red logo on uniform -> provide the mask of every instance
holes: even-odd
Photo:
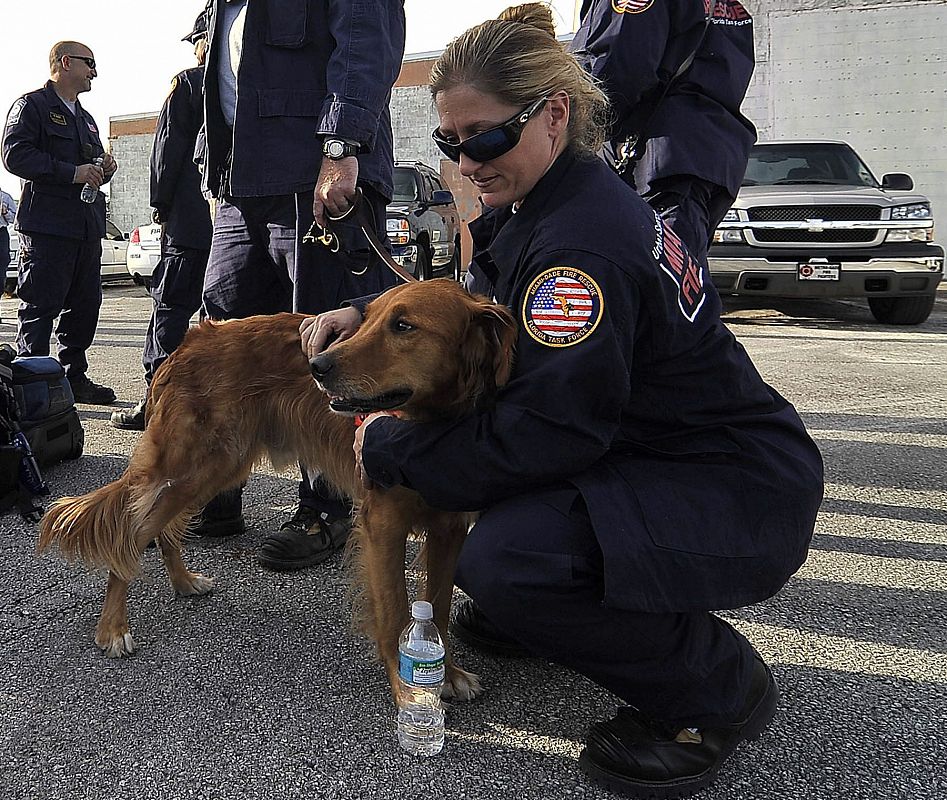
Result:
[[[672,279],[678,291],[678,305],[683,315],[688,321],[693,322],[706,299],[701,265],[692,258],[677,235],[655,214],[655,226],[656,240],[652,253],[662,271]]]

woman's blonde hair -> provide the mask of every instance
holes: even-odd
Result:
[[[569,138],[572,148],[581,155],[595,156],[604,143],[609,117],[609,105],[604,93],[556,38],[552,14],[548,6],[541,3],[528,3],[508,8],[496,19],[487,21],[469,29],[451,42],[432,67],[429,86],[435,99],[439,93],[465,84],[512,105],[524,107],[541,98],[563,90],[570,98]]]

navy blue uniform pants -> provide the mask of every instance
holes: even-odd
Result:
[[[152,276],[151,293],[154,304],[143,352],[143,363],[146,383],[150,384],[157,369],[180,344],[188,330],[190,319],[201,307],[203,282],[208,259],[208,251],[176,246],[163,237],[161,247],[161,258]]]
[[[395,277],[371,252],[365,235],[350,221],[332,226],[342,242],[336,254],[322,245],[301,242],[312,223],[312,191],[274,197],[226,198],[217,203],[211,248],[204,284],[203,301],[204,313],[212,319],[230,319],[288,311],[315,314],[340,307],[345,300],[382,291],[395,283]],[[349,514],[348,501],[342,500],[316,475],[308,475],[300,484],[300,502],[336,517]],[[380,240],[385,242],[386,200],[370,187],[362,186],[365,198],[369,204]]]
[[[684,175],[654,180],[649,186],[649,190],[643,197],[685,244],[690,254],[699,262],[706,264],[708,249],[714,232],[734,200],[724,188],[696,177]]]
[[[602,556],[580,492],[570,484],[513,497],[486,510],[468,535],[461,553],[456,582],[496,625],[536,654],[577,671],[655,719],[683,726],[708,726],[733,720],[748,692],[754,652],[748,641],[726,622],[710,613],[647,613],[606,606]]]
[[[0,271],[5,281],[7,268],[10,263],[10,239],[7,226],[0,226]]]
[[[18,356],[48,356],[53,325],[57,317],[56,335],[58,343],[58,358],[69,378],[74,379],[84,375],[88,368],[86,353],[94,338],[102,300],[101,277],[101,238],[78,240],[45,234],[21,233],[17,292],[19,298],[17,344]]]

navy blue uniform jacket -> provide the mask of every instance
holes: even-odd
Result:
[[[399,74],[405,44],[405,20],[402,0],[249,0],[238,80],[234,134],[221,114],[217,78],[219,54],[215,39],[216,9],[223,0],[213,0],[210,7],[205,85],[207,144],[205,185],[215,197],[225,193],[235,197],[283,195],[313,189],[321,166],[323,136],[331,135],[359,143],[359,179],[378,189],[388,199],[392,193],[393,142],[388,106],[391,87]],[[233,151],[229,187],[221,185],[231,147]]]
[[[170,243],[178,247],[209,250],[212,230],[209,207],[201,192],[201,175],[194,161],[195,142],[203,120],[203,67],[194,67],[178,74],[172,81],[172,88],[162,107],[158,121],[151,156],[150,205],[160,210],[165,221],[164,234]]]
[[[646,193],[653,179],[690,174],[723,187],[735,198],[745,171],[749,150],[756,138],[754,126],[739,112],[755,65],[752,18],[738,0],[716,0],[709,27],[692,64],[659,105],[646,129],[647,147],[634,172],[638,191]],[[693,51],[704,29],[709,0],[584,0],[581,24],[570,47],[587,71],[602,82],[617,117],[611,136],[617,142],[639,131],[648,102]]]
[[[105,197],[100,191],[94,204],[86,204],[80,198],[82,186],[73,183],[76,167],[91,162],[92,158],[104,152],[96,122],[77,100],[75,116],[56,94],[52,81],[48,81],[43,88],[29,93],[16,100],[7,116],[2,145],[3,161],[7,170],[24,180],[21,199],[16,218],[16,229],[33,234],[49,234],[78,240],[102,238],[105,234]]]
[[[569,480],[582,491],[604,559],[606,603],[643,611],[685,611],[737,607],[772,596],[804,561],[822,494],[822,460],[793,407],[762,380],[745,351],[719,319],[720,301],[704,266],[691,259],[677,238],[648,205],[601,160],[578,160],[566,151],[545,174],[514,215],[507,209],[485,215],[471,226],[475,241],[474,288],[511,307],[520,324],[514,370],[494,409],[449,422],[415,423],[385,418],[372,423],[365,435],[362,460],[368,474],[381,485],[403,484],[417,490],[431,506],[449,510],[481,510],[506,497]]]

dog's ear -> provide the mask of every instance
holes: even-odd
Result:
[[[509,378],[512,368],[517,330],[514,318],[506,307],[483,298],[472,298],[471,303],[471,320],[461,348],[461,369],[462,395],[466,400],[474,400],[479,408],[489,403],[495,398],[497,387],[504,385]]]

